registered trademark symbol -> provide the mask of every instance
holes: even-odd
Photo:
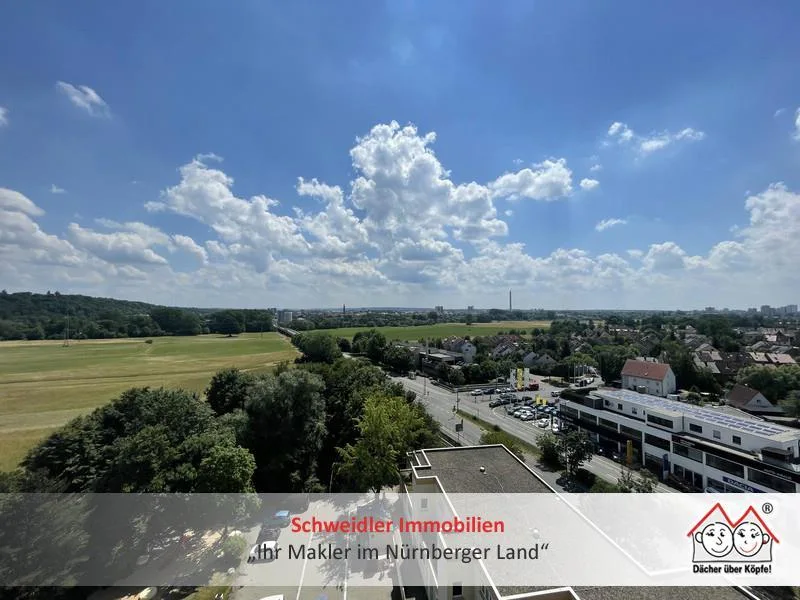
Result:
[[[762,511],[764,514],[768,514],[772,513],[774,508],[772,504],[770,503],[764,503],[762,506]]]

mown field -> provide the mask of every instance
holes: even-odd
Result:
[[[495,334],[501,331],[506,332],[510,329],[523,329],[528,335],[533,328],[548,328],[551,321],[507,321],[505,322],[479,323],[468,326],[463,323],[445,323],[433,325],[401,327],[381,327],[375,328],[382,332],[388,340],[411,341],[427,338],[442,338],[450,336],[482,336]],[[350,339],[358,332],[368,330],[367,326],[324,330],[336,337],[344,337]]]
[[[142,339],[72,341],[68,347],[57,341],[27,342],[0,342],[0,470],[12,469],[30,447],[58,426],[107,402],[129,387],[144,386],[157,387],[161,386],[178,387],[201,392],[216,371],[231,366],[256,372],[268,370],[282,360],[293,360],[297,352],[286,339],[275,333],[250,334],[229,338],[216,335],[185,337],[153,338],[153,344],[148,344]]]

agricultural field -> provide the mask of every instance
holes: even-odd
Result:
[[[255,372],[265,371],[284,360],[293,360],[298,353],[287,339],[276,333],[252,333],[229,338],[218,335],[154,338],[150,344],[143,339],[96,340],[73,341],[66,347],[59,341],[0,342],[0,470],[12,469],[30,447],[60,425],[109,401],[128,388],[144,386],[157,387],[180,387],[201,393],[215,372],[223,368],[234,367]]]
[[[434,325],[399,327],[381,327],[375,328],[382,332],[389,341],[395,340],[402,341],[414,341],[427,338],[443,338],[451,336],[480,336],[493,335],[500,331],[506,332],[510,329],[525,330],[526,335],[534,328],[548,328],[551,321],[506,321],[504,322],[478,323],[468,326],[463,323],[443,323]],[[368,326],[323,330],[336,337],[344,337],[350,339],[358,332],[368,330]]]

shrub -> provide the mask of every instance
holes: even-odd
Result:
[[[145,343],[148,344],[152,344],[153,342],[153,340],[152,339],[149,339],[145,340]]]
[[[247,547],[247,542],[243,536],[239,535],[231,535],[224,540],[222,544],[222,551],[224,559],[235,565],[239,563]]]

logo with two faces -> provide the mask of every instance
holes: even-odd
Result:
[[[745,562],[750,563],[759,562],[764,563],[772,561],[772,551],[773,543],[780,543],[753,505],[749,507],[739,519],[734,521],[728,515],[720,503],[716,503],[706,514],[689,532],[693,545],[693,563],[730,563]]]

